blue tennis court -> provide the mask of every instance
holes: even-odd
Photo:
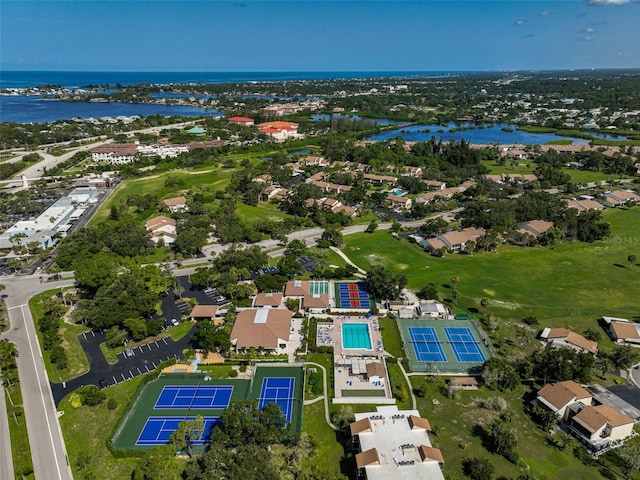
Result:
[[[486,358],[479,345],[470,328],[464,327],[445,327],[444,330],[448,340],[450,343],[456,358],[458,362],[484,362]]]
[[[180,423],[186,420],[194,420],[196,417],[181,417],[148,417],[146,422],[136,442],[136,446],[161,445],[165,445],[169,443],[170,436],[177,430]],[[220,417],[204,417],[204,431],[202,435],[196,432],[198,438],[192,440],[191,444],[198,445],[203,445],[208,442],[212,431],[215,426],[220,424]]]
[[[233,386],[214,386],[210,385],[204,386],[165,386],[158,397],[154,409],[181,409],[185,408],[206,409],[224,409],[228,407],[233,391]]]
[[[408,328],[410,336],[417,358],[419,362],[447,362],[442,346],[434,328],[430,327],[410,327]]]
[[[291,377],[265,377],[262,383],[258,406],[261,410],[266,404],[273,403],[278,404],[286,418],[287,422],[291,421],[292,410],[294,397],[295,378]]]

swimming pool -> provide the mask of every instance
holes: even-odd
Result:
[[[371,350],[371,340],[368,325],[363,323],[342,323],[342,341],[343,349],[360,349]]]

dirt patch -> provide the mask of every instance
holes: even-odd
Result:
[[[496,300],[492,300],[491,303],[492,306],[511,310],[515,310],[521,308],[521,305],[511,302],[507,302]]]

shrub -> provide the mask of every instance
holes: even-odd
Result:
[[[528,325],[532,325],[530,326],[536,325],[539,323],[536,317],[534,316],[528,316],[524,318],[523,317],[523,322],[527,324]]]
[[[113,410],[117,408],[118,404],[117,400],[116,399],[112,397],[111,399],[110,397],[107,403],[107,407],[109,410]]]
[[[98,405],[103,402],[106,397],[105,393],[100,390],[97,386],[93,385],[89,385],[80,388],[77,391],[83,405],[92,406]]]
[[[247,366],[246,364],[242,364],[241,366],[240,364],[239,371],[243,373],[247,371]]]
[[[230,378],[234,378],[238,376],[238,371],[234,369],[232,369],[229,373],[228,375]]]

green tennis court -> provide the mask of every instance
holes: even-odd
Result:
[[[486,335],[476,324],[473,320],[443,320],[412,319],[397,321],[403,342],[404,350],[408,359],[411,372],[428,372],[436,374],[479,374],[485,359],[491,358],[491,354]],[[464,330],[466,343],[473,346],[473,354],[463,354],[466,350],[451,337],[451,332],[458,332]],[[425,339],[423,332],[429,332],[429,339]]]
[[[278,378],[286,379],[291,385],[291,399],[287,406],[285,414],[290,421],[290,427],[293,432],[301,432],[302,418],[304,375],[303,366],[257,366],[252,380],[246,379],[209,379],[206,373],[187,374],[183,373],[163,373],[156,379],[141,387],[119,424],[111,440],[115,448],[119,450],[149,449],[155,445],[166,444],[172,432],[182,420],[195,418],[201,416],[213,423],[213,419],[221,416],[227,404],[244,400],[262,400],[263,405],[269,402],[269,398],[260,398],[263,379],[272,378],[268,382],[278,382]],[[197,448],[205,449],[204,443]],[[180,396],[176,396],[173,392],[179,392]],[[180,399],[177,402],[173,396]],[[151,442],[147,437],[153,437]]]

